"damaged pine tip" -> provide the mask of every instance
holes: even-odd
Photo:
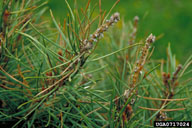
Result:
[[[118,22],[120,19],[120,14],[117,12],[115,13],[111,16],[109,20],[105,20],[107,21],[102,25],[92,34],[90,34],[90,38],[88,39],[83,40],[82,43],[81,49],[80,51],[82,52],[87,51],[93,48],[93,42],[96,42],[94,43],[98,42],[99,39],[103,37],[103,33],[108,30],[108,28],[112,26],[113,24]]]

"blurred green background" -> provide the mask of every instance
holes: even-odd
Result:
[[[171,45],[172,51],[176,55],[177,61],[180,61],[180,63],[184,63],[188,57],[192,54],[192,48],[191,44],[192,36],[192,0],[120,0],[119,4],[114,8],[113,12],[118,11],[121,15],[121,19],[123,19],[127,22],[133,19],[137,14],[140,18],[137,40],[141,39],[145,37],[151,33],[155,34],[157,36],[163,34],[164,36],[155,43],[155,51],[153,57],[158,59],[162,59],[162,58],[166,59],[166,49],[170,41]],[[48,5],[52,10],[56,18],[62,22],[66,15],[67,11],[65,0],[50,0]],[[102,0],[102,9],[108,11],[117,0]],[[81,8],[85,8],[87,0],[77,0],[78,6]],[[92,6],[100,0],[91,0]],[[73,0],[68,0],[71,6],[73,7]],[[99,12],[98,8],[94,11]]]

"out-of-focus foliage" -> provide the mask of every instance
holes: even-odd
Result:
[[[140,18],[138,36],[137,41],[152,32],[156,35],[163,35],[163,37],[158,40],[155,45],[158,52],[154,53],[154,58],[166,58],[166,48],[169,42],[171,42],[171,46],[174,52],[177,56],[178,60],[184,62],[192,52],[191,42],[192,28],[192,23],[191,25],[192,17],[191,13],[192,11],[192,4],[191,0],[165,0],[167,1],[161,0],[120,0],[119,5],[115,7],[113,11],[119,11],[126,21],[132,20],[135,15],[138,15]],[[49,6],[55,13],[56,17],[58,17],[62,23],[67,10],[64,0],[50,0]],[[109,10],[113,4],[117,0],[102,0],[102,8]],[[85,8],[87,0],[82,0],[77,4],[81,4],[80,7]],[[91,0],[93,4],[98,2],[98,0]],[[98,8],[96,8],[96,12],[100,13],[99,12]],[[69,1],[73,3],[73,0]]]

